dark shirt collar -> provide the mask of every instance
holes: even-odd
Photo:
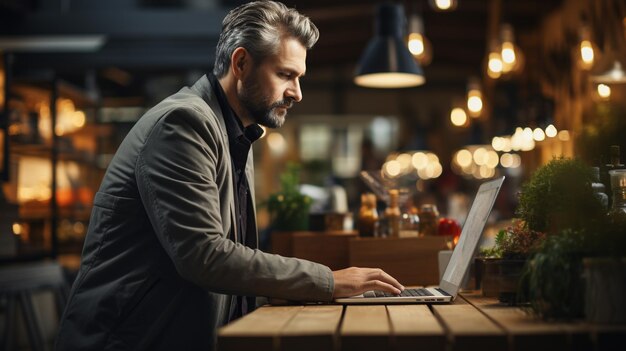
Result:
[[[225,93],[217,78],[210,72],[207,76],[212,86],[223,114],[229,140],[240,140],[243,135],[251,143],[259,139],[263,134],[263,129],[258,124],[254,123],[245,128],[240,119],[229,104]]]

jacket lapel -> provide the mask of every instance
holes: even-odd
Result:
[[[205,75],[197,81],[192,88],[197,91],[202,98],[210,107],[217,117],[220,129],[221,140],[225,150],[229,150],[229,144],[226,127],[221,108],[210,83],[206,75]],[[224,168],[226,172],[227,188],[228,194],[231,194],[229,203],[230,211],[231,226],[233,233],[235,242],[238,242],[238,231],[236,217],[234,195],[234,189],[232,169],[232,163],[229,152],[226,152],[223,159],[226,164]],[[248,172],[248,165],[246,168],[246,176]]]

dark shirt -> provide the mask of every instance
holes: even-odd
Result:
[[[232,109],[218,80],[213,74],[207,74],[218,101],[224,118],[229,144],[229,150],[232,162],[235,191],[235,213],[238,237],[231,236],[231,240],[238,242],[252,248],[256,248],[256,223],[253,212],[253,204],[250,192],[250,188],[245,171],[247,161],[252,143],[262,137],[263,131],[259,125],[255,124],[244,127],[240,119]],[[246,298],[237,296],[237,307],[231,315],[230,320],[238,318],[254,308],[254,298],[250,297]]]

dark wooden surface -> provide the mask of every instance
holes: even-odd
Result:
[[[433,285],[439,283],[438,262],[438,252],[447,248],[447,244],[453,238],[444,236],[434,236],[407,238],[359,238],[357,231],[334,231],[318,232],[302,231],[300,232],[273,232],[271,239],[271,252],[285,256],[300,258],[323,264],[334,270],[344,269],[351,266],[364,267],[378,267],[408,285]],[[414,267],[420,267],[417,271]]]
[[[493,298],[486,298],[474,293],[461,294],[454,303],[434,305],[366,305],[362,306],[320,305],[290,306],[266,306],[220,329],[218,339],[219,351],[252,349],[256,351],[267,350],[424,350],[477,350],[484,351],[507,350],[551,350],[623,350],[626,344],[626,325],[615,325],[611,326],[590,324],[583,321],[569,322],[548,322],[537,319],[521,308],[504,305]]]

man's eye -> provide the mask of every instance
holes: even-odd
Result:
[[[280,72],[278,73],[279,77],[283,78],[288,79],[291,77],[291,74],[283,72]]]

